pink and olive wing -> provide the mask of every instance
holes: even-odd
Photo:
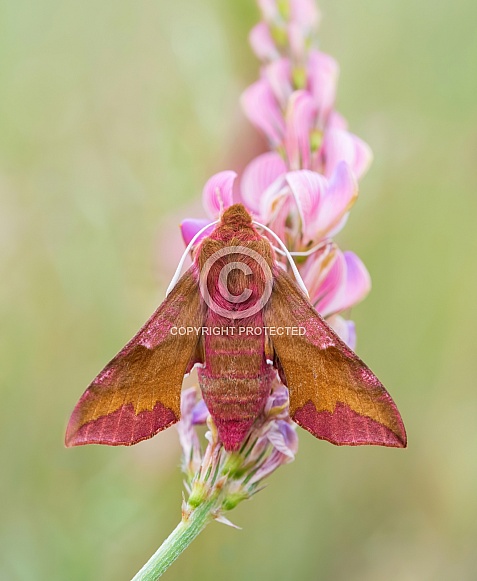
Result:
[[[294,282],[286,273],[278,272],[275,279],[273,291],[265,312],[265,323],[268,327],[289,328],[288,335],[285,329],[282,335],[275,334],[271,337],[275,354],[276,364],[288,386],[290,395],[290,414],[294,421],[318,438],[327,440],[335,445],[380,445],[392,447],[405,447],[407,440],[404,426],[397,407],[380,381],[352,350],[342,341],[315,310]],[[292,331],[303,335],[291,335]]]
[[[190,269],[179,281],[170,294],[136,335],[118,354],[91,383],[74,409],[67,428],[65,443],[69,446],[89,444],[130,445],[151,437],[180,419],[180,395],[183,378],[191,358],[195,354],[199,335],[195,332],[180,334],[180,327],[202,327],[203,316],[198,284]]]

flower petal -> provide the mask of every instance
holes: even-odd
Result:
[[[256,214],[260,214],[260,201],[267,188],[280,176],[285,174],[287,168],[285,163],[280,155],[274,152],[267,152],[252,160],[244,170],[241,181],[241,196],[246,206]]]
[[[373,154],[371,149],[367,143],[352,133],[351,135],[354,145],[355,150],[353,168],[356,175],[358,179],[364,176],[367,172],[373,160]]]
[[[352,171],[346,163],[340,162],[334,172],[330,179],[321,203],[317,217],[314,223],[310,225],[308,235],[312,235],[314,231],[315,240],[321,238],[331,231],[336,232],[338,224],[342,221],[344,216],[351,207],[356,199],[358,194],[358,187]]]
[[[269,396],[265,406],[265,413],[276,417],[276,412],[288,406],[289,400],[289,396],[288,389],[284,385],[280,384],[274,388],[272,392]]]
[[[264,133],[271,142],[274,147],[281,143],[285,132],[285,122],[277,100],[267,79],[263,78],[246,88],[241,97],[242,108],[251,123]]]
[[[341,161],[347,162],[358,179],[363,176],[369,167],[372,160],[372,152],[368,145],[361,139],[346,130],[335,128],[331,128],[325,133],[322,151],[325,161],[325,165],[324,172],[327,177],[331,176]]]
[[[327,130],[334,128],[344,130],[348,130],[348,123],[344,116],[335,110],[332,110],[328,118],[327,123]]]
[[[319,119],[323,124],[328,117],[334,105],[336,93],[336,86],[339,73],[339,66],[335,59],[325,53],[315,50],[311,50],[309,55],[308,64],[308,77],[309,89],[313,97],[318,108]]]
[[[363,300],[371,290],[371,279],[368,271],[366,267],[359,257],[354,253],[350,251],[345,251],[344,255],[347,267],[346,283],[345,287],[338,310],[343,311],[355,305]]]
[[[290,211],[291,200],[289,193],[289,188],[286,183],[284,175],[277,178],[266,190],[260,200],[260,219],[265,223],[283,240],[285,235],[285,228],[287,217]]]
[[[233,204],[233,187],[237,174],[232,171],[224,171],[214,175],[209,179],[204,187],[202,197],[203,205],[206,211],[210,216],[215,218],[219,216],[223,211],[225,209]]]
[[[354,351],[356,347],[356,330],[354,321],[344,319],[344,318],[338,315],[334,315],[326,319],[328,324],[332,327],[342,340]]]
[[[315,0],[290,0],[290,4],[291,20],[297,23],[303,27],[307,27],[309,29],[313,29],[317,27],[321,19],[321,15],[316,5]]]
[[[197,390],[194,386],[190,388],[186,389],[181,392],[181,420],[190,422],[192,417],[192,411],[197,401]]]
[[[297,170],[299,171],[290,172],[285,176],[293,195],[302,221],[302,230],[306,239],[310,237],[307,234],[310,229],[310,225],[312,225],[316,222],[320,209],[320,205],[327,186],[327,180],[321,175],[315,172],[308,170]]]
[[[311,303],[316,305],[319,300],[323,295],[321,288],[323,282],[333,265],[337,255],[338,249],[335,243],[330,242],[323,248],[312,255],[307,261],[303,270],[303,279],[308,290]]]
[[[286,133],[285,146],[289,162],[290,169],[309,169],[311,164],[311,143],[310,136],[316,124],[317,107],[311,94],[306,91],[296,91],[290,96],[286,117]]]
[[[258,0],[259,7],[265,20],[270,21],[274,20],[278,17],[279,13],[276,0]]]
[[[265,22],[261,22],[252,28],[249,37],[249,41],[253,51],[260,60],[270,61],[279,58],[280,54],[270,33],[270,30],[268,26]]]
[[[317,310],[324,318],[336,312],[335,304],[339,302],[346,283],[346,262],[343,254],[338,248],[332,266],[318,288],[315,293],[315,304]]]
[[[266,77],[275,96],[283,108],[285,108],[288,100],[293,91],[291,79],[292,71],[292,66],[290,60],[284,57],[275,60],[265,67],[263,71],[264,76]]]
[[[209,412],[204,400],[201,397],[197,402],[192,409],[192,425],[198,425],[205,424],[207,419],[209,415]]]
[[[214,520],[217,522],[238,530],[242,530],[240,526],[236,525],[228,519],[222,514],[218,513],[220,514],[214,515]]]
[[[290,214],[293,210],[294,205],[290,197],[291,196],[285,196],[277,200],[273,209],[273,213],[268,221],[266,221],[269,228],[286,244],[287,238],[287,234],[288,232],[288,237],[297,235],[293,233],[290,234],[290,229],[288,225],[288,221]]]
[[[210,223],[210,219],[184,219],[180,225],[181,232],[184,242],[187,247],[193,238],[199,231]],[[204,232],[197,240],[197,243],[209,234],[213,230],[214,226],[211,225],[209,229]]]
[[[288,26],[288,41],[290,49],[290,52],[295,62],[303,62],[306,54],[307,47],[308,33],[309,31],[299,24],[297,22],[291,21]]]
[[[298,438],[293,425],[285,420],[276,420],[271,426],[267,434],[268,439],[275,449],[289,458],[293,459],[298,448]]]
[[[193,424],[193,410],[197,401],[197,392],[196,388],[189,388],[181,392],[181,419],[177,426],[180,442],[183,452],[183,471],[191,477],[194,475],[200,466],[201,458],[200,443]]]
[[[367,269],[357,255],[352,252],[348,251],[342,254],[342,259],[344,266],[344,275],[338,288],[337,286],[329,292],[320,305],[326,316],[344,311],[363,300],[369,292],[371,288],[371,280]]]

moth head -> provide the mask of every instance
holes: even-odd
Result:
[[[246,209],[242,204],[234,204],[226,209],[223,213],[221,217],[221,221],[220,225],[227,227],[236,231],[240,231],[244,228],[250,228],[252,224],[252,218]]]

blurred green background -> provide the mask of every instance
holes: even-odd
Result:
[[[2,0],[0,7],[0,158],[1,434],[1,581],[128,580],[179,521],[182,488],[177,437],[174,428],[133,448],[88,447],[64,450],[63,431],[73,406],[91,378],[133,334],[160,301],[182,248],[177,226],[181,218],[200,213],[201,186],[212,172],[242,167],[259,146],[238,105],[239,93],[257,76],[258,64],[247,45],[247,32],[259,17],[253,0],[83,0]],[[373,293],[352,313],[359,330],[358,352],[383,380],[398,403],[408,429],[409,449],[337,448],[300,431],[300,452],[294,463],[277,471],[264,491],[229,515],[242,532],[212,523],[163,579],[351,581],[464,581],[477,579],[477,391],[476,387],[477,47],[477,4],[470,0],[432,2],[365,0],[361,2],[322,0],[321,48],[337,57],[342,67],[338,104],[356,133],[372,144],[376,159],[361,188],[361,196],[338,242],[361,255],[373,276]]]

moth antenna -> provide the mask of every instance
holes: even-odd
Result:
[[[258,222],[253,220],[253,224],[254,224],[262,228],[275,238],[281,247],[284,253],[289,262],[297,282],[300,287],[304,292],[307,297],[309,297],[309,293],[290,253],[283,242],[278,236],[278,235],[266,226]]]
[[[166,293],[166,297],[168,296],[177,283],[181,275],[182,269],[186,259],[193,246],[196,241],[206,230],[220,222],[220,220],[216,220],[202,228],[200,231],[195,234],[186,248],[178,265],[174,275],[167,289]]]
[[[286,253],[272,244],[273,245],[271,245],[275,252],[280,255],[285,257],[286,255]]]
[[[330,239],[325,239],[325,240],[306,251],[297,251],[291,252],[289,253],[293,256],[307,257],[320,250],[328,245],[332,243]]]
[[[313,247],[307,251],[289,251],[290,256],[296,256],[305,257],[311,255],[322,248],[326,247],[327,245],[332,243],[330,239],[326,239],[319,244]],[[272,245],[273,249],[279,254],[286,257],[286,253],[280,249]]]

